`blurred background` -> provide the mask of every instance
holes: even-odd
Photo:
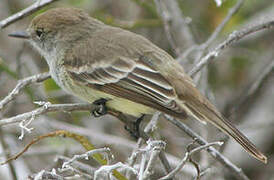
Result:
[[[21,40],[8,38],[8,34],[16,30],[25,29],[33,17],[51,8],[60,7],[73,7],[82,8],[92,16],[99,19],[107,24],[124,28],[142,35],[168,52],[182,64],[188,73],[197,61],[224,40],[234,31],[260,23],[274,18],[274,2],[270,0],[253,0],[245,1],[238,11],[214,40],[203,50],[194,47],[205,42],[222,22],[231,8],[235,7],[237,0],[225,0],[219,7],[214,0],[173,0],[162,2],[162,6],[157,5],[151,0],[60,0],[0,30],[0,100],[4,98],[15,86],[18,80],[29,76],[48,71],[46,62],[28,43]],[[274,31],[272,29],[254,33],[237,42],[220,53],[217,58],[193,78],[198,88],[217,106],[219,110],[249,138],[269,159],[267,166],[250,157],[234,140],[227,140],[224,134],[209,125],[205,126],[198,122],[186,120],[186,124],[210,142],[218,140],[226,140],[225,145],[220,149],[226,157],[239,167],[252,179],[274,179],[274,70],[273,66],[274,52]],[[124,124],[111,116],[104,116],[96,119],[86,112],[56,112],[36,117],[29,127],[34,128],[31,133],[26,133],[22,141],[18,139],[21,132],[18,124],[4,126],[0,127],[0,161],[22,150],[25,145],[36,137],[56,130],[63,129],[84,135],[97,147],[110,147],[115,157],[116,162],[126,162],[136,145],[136,141],[124,129]],[[25,179],[29,176],[44,169],[49,171],[60,166],[55,160],[56,155],[63,155],[67,157],[86,152],[83,148],[73,140],[61,138],[48,138],[34,145],[21,157],[9,164],[0,167],[0,179],[10,180],[17,179]],[[0,113],[1,119],[30,111],[39,106],[33,101],[44,101],[54,104],[80,102],[77,98],[67,94],[56,85],[51,78],[39,84],[33,84],[24,90],[22,94],[6,106]],[[165,120],[161,118],[157,126],[161,139],[167,143],[166,150],[173,169],[186,152],[186,146],[193,141],[176,127]],[[206,152],[202,152],[193,158],[199,163],[202,170],[208,169],[201,179],[234,179],[231,173]],[[0,21],[36,2],[32,0],[0,0]],[[195,179],[195,169],[189,164],[177,179]],[[160,170],[155,172],[154,179],[164,174]],[[169,21],[163,21],[163,17],[167,17]]]

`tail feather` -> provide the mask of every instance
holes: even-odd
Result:
[[[211,123],[234,139],[251,155],[257,159],[264,163],[267,163],[267,158],[264,154],[259,151],[253,143],[249,141],[247,137],[240,132],[237,128],[224,118],[220,115],[220,113],[216,110],[214,106],[207,101],[206,100],[206,104],[204,103],[199,103],[199,105],[195,103],[195,104],[194,108],[193,105],[188,105],[193,112],[196,116],[201,117],[206,120],[206,121]]]
[[[266,164],[267,162],[267,157],[257,149],[255,145],[247,139],[248,138],[244,135],[235,127],[228,121],[223,118],[221,119],[216,120],[218,121],[212,121],[213,124],[226,133],[236,140],[248,153],[257,159],[261,161]]]

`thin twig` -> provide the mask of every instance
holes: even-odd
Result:
[[[189,152],[186,152],[184,157],[176,168],[171,172],[167,175],[161,178],[160,179],[160,180],[164,180],[169,179],[175,176],[183,167],[192,155],[193,154],[202,150],[210,147],[211,146],[216,145],[220,146],[224,143],[222,142],[212,142],[214,143],[209,143],[198,147],[194,149]]]
[[[227,15],[221,23],[215,30],[207,40],[207,41],[200,46],[204,49],[208,47],[218,36],[223,29],[224,29],[225,25],[229,22],[233,15],[237,13],[241,6],[243,5],[244,1],[245,0],[238,0],[238,1],[229,11]]]
[[[106,176],[110,177],[112,171],[116,170],[117,169],[123,169],[132,171],[133,173],[137,175],[138,173],[135,169],[127,165],[120,162],[117,163],[112,165],[106,165],[102,166],[97,170],[95,171],[94,176],[94,180],[101,179],[101,178],[106,179]]]
[[[90,166],[87,164],[86,164],[76,161],[73,162],[69,165],[71,166],[75,169],[79,169],[80,171],[90,175],[93,176],[95,171],[95,168]],[[64,156],[58,155],[55,160],[56,162],[57,160],[57,164],[62,164],[70,160],[70,158]]]
[[[106,154],[108,158],[112,158],[113,154],[112,156],[110,149],[105,147],[106,148],[103,148],[91,150],[83,154],[79,155],[75,155],[69,160],[63,163],[62,168],[63,169],[64,169],[68,167],[75,161],[77,161],[81,159],[87,159],[85,160],[90,159],[88,158],[94,154],[99,154],[97,153]],[[110,161],[111,160],[107,160],[107,163],[110,163]]]
[[[162,152],[165,148],[166,144],[164,143],[158,143],[157,146],[155,146],[152,150],[150,158],[147,164],[147,166],[143,174],[142,180],[143,178],[143,180],[148,179],[150,179],[150,177],[153,173],[153,168],[155,167],[157,160],[156,162],[157,157],[161,154],[159,153]]]
[[[33,176],[28,177],[33,179],[33,180],[48,179],[61,180],[65,180],[65,178],[61,176],[56,174],[55,172],[51,172],[43,170],[39,172]]]
[[[169,25],[170,19],[170,15],[166,9],[161,1],[162,0],[154,0],[155,3],[157,8],[158,14],[160,14],[161,18],[163,21],[164,28],[167,39],[170,45],[174,51],[176,55],[179,55],[180,52],[176,44],[175,43],[174,38],[172,36],[171,30]]]
[[[165,32],[167,36],[167,38],[171,46],[174,50],[177,55],[183,51],[185,49],[195,44],[194,38],[192,33],[189,28],[187,21],[188,18],[184,17],[184,16],[181,10],[177,1],[175,0],[168,0],[170,1],[162,0],[154,0],[159,15],[163,21]]]
[[[32,76],[28,77],[24,79],[18,81],[18,83],[14,89],[1,101],[0,102],[0,112],[4,107],[4,106],[8,104],[11,101],[17,96],[18,96],[23,89],[28,85],[34,83],[38,83],[43,81],[49,78],[50,78],[50,76],[48,72],[46,73],[39,74]]]
[[[50,104],[47,106],[43,106],[32,111],[20,114],[9,118],[3,119],[0,120],[0,126],[11,124],[18,123],[24,120],[31,118],[31,117],[43,114],[50,112],[57,112],[64,111],[62,112],[81,111],[91,111],[97,108],[97,106],[92,104],[80,103],[77,103],[73,104]]]
[[[17,13],[12,15],[5,19],[1,21],[0,22],[0,30],[17,21],[29,15],[47,5],[56,1],[58,0],[38,0],[38,1],[25,9]]]
[[[240,106],[256,92],[262,83],[265,78],[274,70],[274,62],[273,58],[259,74],[258,72],[258,75],[256,79],[252,81],[252,83],[248,88],[244,89],[244,92],[240,95],[240,99],[239,100],[238,98],[236,103],[232,103],[234,104],[232,108],[228,110],[229,114],[229,116],[233,114]]]
[[[274,20],[272,20],[260,24],[258,25],[252,26],[242,30],[236,31],[230,34],[228,38],[220,44],[213,50],[201,59],[201,61],[196,64],[188,74],[192,77],[198,72],[207,64],[213,59],[216,57],[217,57],[221,50],[222,50],[236,42],[248,35],[265,29],[269,29],[274,27]]]
[[[195,50],[199,50],[202,51],[209,47],[212,42],[217,38],[226,25],[230,20],[234,14],[236,14],[244,2],[244,0],[238,0],[238,1],[229,11],[227,15],[222,22],[218,26],[208,39],[203,44],[199,45],[195,45],[189,48],[178,58],[176,59],[185,59],[189,54]]]
[[[249,180],[249,179],[244,173],[241,168],[240,168],[233,164],[230,160],[225,157],[218,151],[214,148],[213,147],[209,147],[207,150],[211,155],[225,167],[229,169],[234,175],[237,179],[242,180]],[[183,123],[169,116],[165,116],[168,121],[175,125],[193,139],[195,139],[200,145],[204,145],[209,143],[200,136]]]

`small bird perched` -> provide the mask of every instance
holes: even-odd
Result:
[[[145,114],[152,114],[157,110],[180,119],[186,119],[188,115],[193,117],[200,121],[209,122],[221,130],[235,139],[246,151],[259,160],[266,163],[267,159],[246,137],[221,115],[218,111],[197,89],[193,83],[191,78],[186,74],[180,64],[176,61],[167,53],[142,36],[136,34],[119,28],[107,25],[91,17],[82,10],[73,8],[57,8],[48,11],[34,18],[26,32],[16,32],[9,35],[13,37],[28,39],[33,46],[37,49],[46,60],[48,64],[51,76],[61,88],[68,92],[89,102],[93,102],[132,116],[139,117]]]

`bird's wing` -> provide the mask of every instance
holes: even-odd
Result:
[[[145,60],[146,56],[142,56],[137,59],[133,60],[126,57],[120,57],[116,59],[116,60],[109,64],[105,63],[101,63],[95,62],[79,70],[79,68],[76,70],[74,64],[80,63],[72,61],[79,61],[79,59],[72,59],[65,64],[66,70],[74,80],[92,88],[112,95],[130,100],[150,107],[166,113],[176,117],[180,117],[181,118],[186,117],[185,111],[175,102],[176,96],[175,92],[173,88],[170,84],[159,72],[148,65]]]

